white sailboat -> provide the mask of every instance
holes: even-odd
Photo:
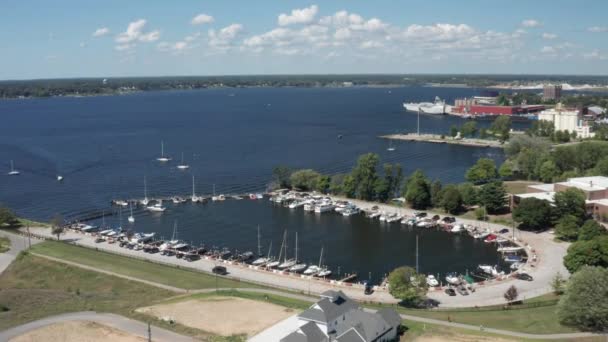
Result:
[[[278,267],[281,263],[281,259],[283,251],[286,241],[286,232],[285,230],[284,235],[280,249],[280,252],[278,258],[274,261],[271,262],[266,265],[267,267],[272,268]]]
[[[163,212],[167,209],[166,208],[162,206],[162,200],[158,200],[155,204],[151,206],[147,206],[147,209],[154,212]]]
[[[130,211],[130,216],[128,218],[128,222],[130,223],[134,223],[135,221],[135,219],[133,215],[132,205],[133,204],[129,203]]]
[[[157,158],[157,161],[162,162],[167,162],[171,160],[171,158],[167,156],[164,155],[164,143],[165,142],[161,141],[161,156]]]
[[[144,199],[139,202],[143,205],[146,206],[149,204],[149,200],[147,196],[147,185],[146,176],[144,176]]]
[[[11,170],[8,173],[9,176],[19,175],[20,173],[19,171],[14,169],[14,167],[13,160],[10,161],[11,166]]]
[[[261,253],[261,244],[260,227],[258,224],[257,230],[257,234],[258,246],[257,244],[258,250],[258,258],[253,261],[251,265],[257,266],[265,264],[269,261],[269,256],[267,257],[263,257]]]
[[[59,175],[58,174],[56,178],[58,182],[62,182],[64,178],[63,176]]]
[[[194,203],[198,203],[203,201],[203,199],[201,196],[197,196],[195,193],[195,182],[194,175],[192,175],[192,192],[191,201]]]
[[[291,268],[290,266],[289,271],[292,272],[297,273],[302,272],[307,269],[307,264],[305,263],[300,263],[298,259],[298,234],[296,231],[296,239],[295,256],[295,260],[294,258],[295,263]]]
[[[312,265],[307,268],[304,272],[305,275],[315,275],[319,273],[322,269],[321,267],[323,252],[324,248],[322,247],[321,249],[319,263],[318,265]]]
[[[176,167],[181,170],[185,170],[189,168],[189,165],[185,164],[184,161],[184,155],[182,151],[181,158],[181,163]]]
[[[225,196],[222,194],[221,194],[218,196],[216,196],[215,188],[215,184],[213,184],[213,192],[212,201],[223,201],[225,200]]]
[[[387,151],[391,152],[396,150],[395,149],[395,148],[392,143],[392,139],[389,139],[389,148],[388,146]]]

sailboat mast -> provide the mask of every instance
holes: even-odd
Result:
[[[321,267],[323,254],[324,247],[322,246],[320,255],[319,264],[318,266]]]
[[[164,157],[164,141],[161,140],[161,157]]]
[[[258,256],[262,255],[261,254],[261,250],[260,233],[260,227],[258,224],[257,231],[258,247]]]
[[[144,176],[144,199],[148,200],[147,199],[147,183],[146,176]]]
[[[298,232],[296,232],[295,247],[295,259],[297,263],[298,260]]]
[[[267,257],[269,260],[271,251],[272,247],[272,240],[269,245],[268,253]]]
[[[195,184],[194,175],[192,175],[192,196],[194,199],[195,195]]]

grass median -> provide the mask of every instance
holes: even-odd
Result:
[[[200,272],[158,264],[151,262],[104,252],[60,242],[52,241],[46,241],[32,247],[31,252],[43,255],[54,257],[111,272],[162,284],[184,289],[205,289],[218,287],[225,288],[260,287],[255,285],[215,276]]]

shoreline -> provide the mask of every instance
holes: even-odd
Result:
[[[424,134],[408,133],[406,134],[395,134],[378,136],[381,138],[390,140],[413,141],[442,144],[450,144],[473,147],[503,148],[504,144],[493,140],[471,139],[467,138],[457,139],[448,136],[444,136],[435,134]]]

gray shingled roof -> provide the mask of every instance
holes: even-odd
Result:
[[[335,339],[335,341],[340,342],[365,342],[365,340],[361,338],[361,336],[356,332],[354,328],[349,330],[345,333]]]
[[[389,308],[384,308],[376,312],[378,315],[382,316],[383,319],[390,325],[395,327],[400,325],[401,323],[401,318],[399,314],[393,309]]]
[[[303,319],[326,323],[333,321],[339,317],[352,309],[358,309],[359,306],[356,302],[345,296],[341,291],[336,293],[335,301],[325,298],[322,299],[308,309],[301,313],[298,317]],[[315,305],[319,305],[320,309],[314,308]]]
[[[318,326],[314,322],[309,322],[290,334],[281,339],[280,342],[328,342],[328,337],[324,335]]]

